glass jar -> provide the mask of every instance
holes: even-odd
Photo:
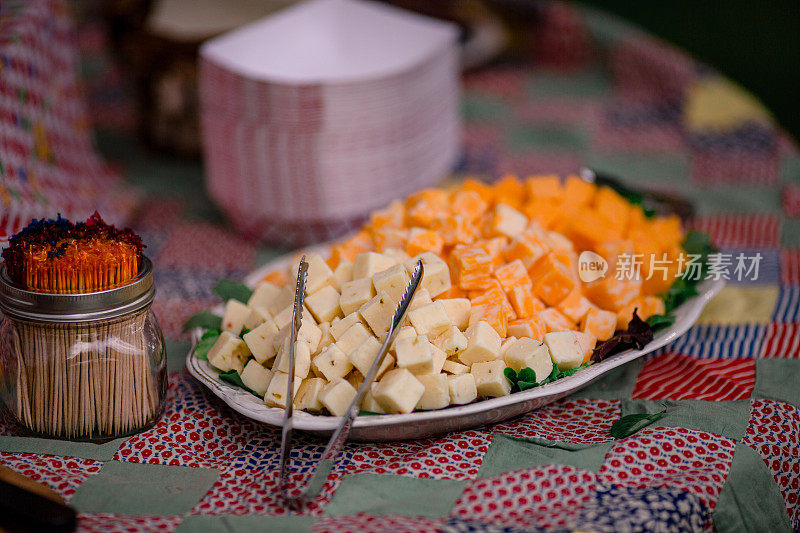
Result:
[[[54,294],[29,291],[14,284],[8,276],[5,263],[0,266],[0,407],[5,421],[16,433],[74,440],[102,440],[129,435],[153,425],[163,412],[166,396],[166,356],[162,333],[151,307],[155,292],[151,262],[144,257],[141,272],[135,279],[122,287],[90,293],[72,294]]]

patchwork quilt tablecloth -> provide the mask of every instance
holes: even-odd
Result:
[[[167,412],[155,427],[136,436],[99,445],[14,437],[0,426],[0,462],[55,489],[79,511],[81,531],[175,530],[452,531],[581,530],[604,531],[775,531],[800,528],[800,152],[757,101],[735,85],[671,47],[601,14],[552,2],[544,8],[531,62],[496,65],[465,76],[465,152],[458,172],[496,177],[505,173],[570,172],[585,164],[645,186],[656,186],[688,194],[699,210],[691,226],[709,233],[721,252],[719,270],[731,280],[687,334],[644,360],[632,362],[572,396],[508,422],[418,441],[347,445],[316,505],[304,516],[285,511],[277,497],[279,431],[244,418],[223,405],[182,369],[189,343],[180,328],[188,315],[218,303],[210,289],[218,278],[238,278],[282,251],[260,247],[229,232],[199,192],[200,168],[154,160],[129,164],[129,179],[149,194],[132,224],[143,236],[155,266],[158,292],[155,308],[168,339],[170,372]],[[652,425],[619,441],[610,436],[611,423],[626,414],[662,411],[667,414]],[[324,447],[323,441],[300,435],[291,463],[298,472],[307,468]],[[737,271],[737,256],[757,256],[758,271]]]

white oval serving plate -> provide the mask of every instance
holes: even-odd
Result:
[[[555,382],[502,397],[478,401],[465,405],[430,411],[419,411],[408,414],[362,416],[355,419],[349,438],[355,441],[391,441],[423,438],[498,422],[520,415],[548,404],[585,387],[613,369],[656,350],[672,342],[685,333],[697,320],[705,305],[724,287],[724,280],[702,282],[698,287],[699,294],[686,302],[673,312],[676,318],[673,325],[657,332],[653,340],[644,349],[620,353]],[[217,370],[206,361],[193,357],[193,347],[187,357],[186,364],[190,373],[234,410],[254,420],[279,427],[283,424],[284,409],[266,407],[261,399],[242,389],[222,381]],[[338,423],[338,418],[295,411],[293,420],[295,429],[322,436],[330,435]],[[290,254],[276,259],[255,271],[246,278],[245,283],[252,287],[270,271],[287,266],[298,254]],[[322,253],[327,252],[327,245],[306,249]],[[202,332],[198,329],[192,334],[195,343]],[[221,306],[215,311],[221,314]]]

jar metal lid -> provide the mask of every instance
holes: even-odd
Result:
[[[56,323],[85,322],[117,318],[147,308],[152,302],[155,295],[152,263],[147,257],[143,257],[140,272],[130,283],[120,287],[94,292],[70,294],[43,293],[27,290],[13,283],[8,274],[6,263],[0,264],[0,311],[13,318]]]

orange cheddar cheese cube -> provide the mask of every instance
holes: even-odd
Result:
[[[539,223],[543,228],[552,229],[558,225],[565,217],[562,207],[563,203],[558,198],[533,198],[523,206],[522,213],[531,220]]]
[[[440,256],[444,245],[443,237],[436,231],[414,227],[408,232],[408,238],[405,249],[409,256],[413,257],[425,252],[432,252]]]
[[[500,307],[507,319],[511,319],[512,320],[517,318],[515,311],[509,302],[505,294],[498,284],[487,290],[480,293],[476,293],[470,292],[470,300],[472,306],[487,305],[495,305]]]
[[[375,211],[371,214],[370,219],[366,226],[369,230],[374,231],[385,228],[399,228],[403,227],[405,216],[405,208],[403,202],[395,200],[386,207]]]
[[[563,190],[560,178],[556,175],[536,175],[528,177],[525,181],[525,187],[527,191],[529,200],[533,200],[542,198],[546,199],[563,198]]]
[[[504,203],[518,210],[525,200],[526,196],[526,189],[524,184],[513,174],[509,174],[494,183],[495,198],[497,203]]]
[[[442,293],[435,298],[436,300],[441,299],[445,299],[464,298],[468,297],[468,294],[456,284],[452,284],[450,288],[446,291]]]
[[[449,194],[445,191],[441,189],[426,189],[410,195],[406,204],[406,223],[410,226],[416,226],[429,228],[433,221],[438,218],[449,213]]]
[[[453,213],[462,216],[468,220],[473,221],[481,217],[488,210],[488,204],[480,194],[474,190],[459,190],[453,193],[451,201],[451,208]]]
[[[475,241],[474,245],[485,250],[488,255],[492,258],[493,267],[495,268],[504,264],[503,250],[508,246],[509,239],[505,237],[495,237],[488,239]]]
[[[477,229],[472,222],[460,214],[449,216],[441,217],[433,221],[431,225],[431,229],[440,235],[445,246],[451,246],[461,244],[469,244],[475,241],[478,235]]]
[[[631,203],[614,190],[606,186],[598,187],[594,200],[594,205],[595,211],[605,218],[618,233],[621,236],[627,229],[630,215]]]
[[[263,281],[271,283],[280,287],[288,284],[290,280],[288,276],[284,271],[279,269],[280,270],[275,270],[268,273],[262,278]]]
[[[405,248],[406,243],[409,234],[409,230],[400,228],[390,227],[385,227],[375,230],[373,233],[373,239],[377,248],[377,249],[384,250],[388,248],[396,248],[401,249]]]
[[[493,280],[491,274],[493,266],[491,257],[484,249],[476,247],[456,247],[451,254],[451,277],[460,288],[466,290],[478,290],[490,288]]]
[[[460,189],[463,191],[472,191],[478,194],[487,205],[487,207],[494,203],[495,195],[493,187],[483,182],[473,179],[466,179],[461,185]]]
[[[470,310],[469,327],[481,321],[487,322],[498,334],[501,338],[505,338],[507,334],[507,320],[506,315],[500,305],[486,304],[472,306]]]
[[[603,340],[609,339],[615,332],[617,324],[617,314],[613,312],[595,308],[591,308],[581,322],[581,331],[585,333],[593,335],[596,339]]]
[[[567,297],[576,287],[577,283],[572,274],[566,267],[551,254],[547,256],[534,267],[530,272],[530,276],[533,283],[534,294],[547,304],[553,307]]]
[[[596,186],[592,183],[586,181],[575,175],[570,175],[566,177],[564,188],[564,202],[576,206],[584,206],[592,203],[596,190]]]
[[[529,235],[520,235],[513,239],[503,250],[503,256],[508,263],[517,260],[521,260],[526,269],[530,270],[537,262],[548,254],[550,250],[549,245],[542,240],[535,239]]]
[[[526,286],[530,288],[532,284],[526,268],[524,264],[520,259],[517,259],[494,269],[493,275],[500,284],[505,293],[510,294],[514,287],[521,286]]]
[[[563,300],[555,306],[555,307],[571,320],[576,323],[580,323],[589,311],[595,306],[583,295],[579,289],[575,289]]]
[[[547,331],[547,327],[544,321],[540,316],[537,315],[529,318],[519,319],[507,322],[507,335],[519,338],[527,337],[538,340],[542,340]]]
[[[641,280],[619,280],[612,276],[584,285],[584,293],[589,300],[600,308],[610,310],[619,311],[639,295],[642,283]]]
[[[555,308],[549,307],[539,313],[538,315],[544,323],[547,329],[547,332],[553,332],[571,330],[575,329],[575,324],[571,322],[568,318]]]
[[[600,243],[620,238],[605,217],[590,209],[584,209],[579,212],[578,216],[573,219],[567,231],[567,235],[572,241],[576,249],[581,250],[595,250]]]
[[[546,308],[543,302],[534,296],[530,285],[520,285],[514,287],[508,294],[508,298],[518,318],[530,318]]]

